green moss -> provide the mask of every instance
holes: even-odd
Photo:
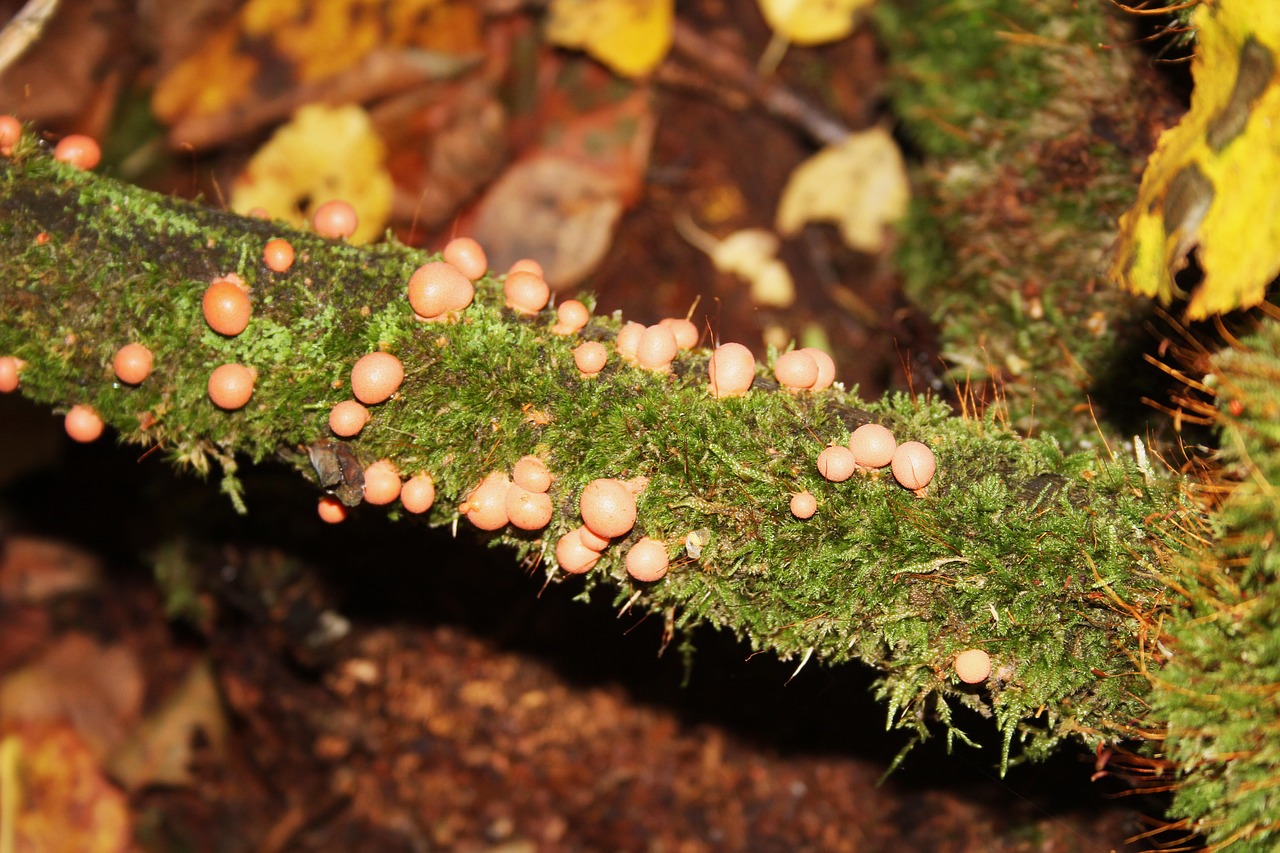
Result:
[[[1127,41],[1123,21],[1109,16],[1106,4],[1055,0],[1039,3],[998,0],[935,3],[901,0],[877,4],[875,20],[890,53],[889,95],[905,136],[924,157],[914,174],[916,196],[898,255],[908,294],[941,325],[943,356],[957,386],[997,386],[1010,423],[1024,432],[1044,432],[1074,446],[1101,431],[1112,443],[1146,431],[1123,405],[1108,406],[1105,391],[1085,406],[1086,395],[1139,365],[1119,363],[1141,358],[1117,343],[1134,339],[1131,328],[1141,322],[1142,304],[1102,281],[1103,258],[1114,237],[1115,222],[1133,197],[1146,143],[1143,110],[1134,108],[1147,89],[1128,69],[1133,56],[1103,45]]]
[[[1222,403],[1223,453],[1232,489],[1215,513],[1201,527],[1170,529],[1169,541],[1183,543],[1172,582],[1183,598],[1167,624],[1172,659],[1155,674],[1154,707],[1168,728],[1163,753],[1178,766],[1172,816],[1183,818],[1216,846],[1243,851],[1272,851],[1280,842],[1280,644],[1280,555],[1272,544],[1280,532],[1280,506],[1275,497],[1280,478],[1280,407],[1274,380],[1280,370],[1280,325],[1268,319],[1234,348],[1217,355],[1212,366]]]
[[[671,375],[653,374],[612,359],[599,377],[583,378],[571,354],[579,339],[552,335],[553,310],[525,318],[503,307],[499,280],[479,280],[475,302],[455,323],[419,323],[405,300],[404,282],[425,256],[395,245],[359,249],[150,195],[33,159],[6,164],[0,174],[5,276],[0,308],[17,320],[0,331],[0,350],[26,359],[23,393],[56,406],[90,401],[128,442],[163,445],[172,456],[201,470],[218,461],[225,491],[238,501],[237,459],[281,458],[315,480],[304,446],[328,438],[327,410],[350,395],[349,370],[358,358],[378,346],[396,354],[406,366],[405,382],[349,445],[363,463],[390,458],[404,474],[431,472],[440,495],[429,521],[456,524],[458,503],[485,474],[537,452],[554,472],[555,518],[541,534],[506,530],[488,537],[545,566],[552,577],[663,614],[677,630],[706,622],[732,631],[759,650],[830,663],[859,659],[879,669],[891,725],[927,735],[930,720],[941,720],[950,740],[969,738],[951,727],[953,705],[973,707],[994,718],[1018,754],[1039,758],[1064,736],[1107,741],[1123,736],[1143,713],[1144,680],[1131,675],[1128,656],[1146,618],[1161,607],[1146,519],[1178,510],[1178,481],[1148,481],[1131,461],[1065,452],[1053,438],[1022,439],[993,419],[958,419],[939,403],[898,395],[870,404],[838,389],[810,395],[779,392],[762,368],[755,389],[742,399],[715,400],[706,393],[706,352],[681,354]],[[923,497],[905,491],[885,471],[831,484],[816,473],[815,456],[829,441],[845,442],[853,426],[874,420],[934,448],[941,470]],[[577,496],[594,477],[643,478],[637,526],[584,578],[568,578],[555,571],[553,542],[578,523]],[[204,324],[199,299],[213,274],[238,272],[250,285],[255,314],[245,334],[227,339]],[[209,370],[232,359],[253,366],[260,374],[252,402],[236,413],[218,410],[205,395]],[[643,534],[666,541],[675,566],[660,584],[635,584],[622,567],[627,544]],[[156,353],[156,372],[137,388],[123,387],[110,376],[110,354],[130,339],[144,342]],[[950,671],[954,654],[973,645],[988,649],[998,674],[983,688],[961,685]],[[287,273],[273,275],[261,265],[258,246],[281,232],[296,245],[300,258]],[[818,497],[819,513],[806,522],[789,515],[789,494],[802,488]],[[595,317],[581,336],[609,341],[622,323],[619,317]],[[690,531],[699,531],[704,543],[696,558],[683,545]]]

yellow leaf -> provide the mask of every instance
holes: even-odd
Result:
[[[564,47],[581,49],[620,75],[628,77],[638,77],[650,73],[666,55],[671,45],[673,29],[674,0],[551,0],[546,32],[549,41]]]
[[[749,280],[755,275],[756,271],[775,258],[779,248],[779,240],[775,235],[762,229],[744,229],[733,233],[717,243],[710,252],[710,256],[717,269],[734,274]]]
[[[814,45],[838,40],[847,36],[853,31],[859,12],[872,4],[875,0],[759,0],[761,10],[768,24],[773,31],[790,42],[800,45]]]
[[[1192,320],[1258,304],[1264,299],[1266,286],[1280,271],[1280,148],[1280,14],[1254,0],[1221,0],[1203,3],[1196,12],[1197,50],[1191,67],[1195,85],[1189,111],[1178,125],[1164,133],[1147,165],[1135,205],[1123,216],[1110,276],[1124,288],[1168,302],[1180,293],[1173,276],[1187,264],[1187,254],[1196,246],[1204,279],[1191,296],[1185,313]]]
[[[794,235],[809,221],[834,221],[840,228],[843,239],[849,247],[868,253],[879,253],[884,247],[884,228],[905,215],[910,197],[904,163],[899,148],[886,129],[880,127],[851,135],[840,143],[827,147],[800,164],[789,177],[777,210],[776,221],[778,231],[786,236]]]
[[[152,96],[152,110],[160,120],[173,125],[188,117],[210,115],[236,106],[278,97],[290,88],[325,81],[353,70],[377,51],[402,49],[410,53],[436,52],[471,56],[482,49],[480,12],[464,0],[327,0],[321,4],[304,0],[247,0],[234,15],[205,39],[200,48],[165,74],[158,82]]]
[[[278,129],[269,141],[257,151],[232,187],[231,208],[241,214],[260,207],[272,218],[282,220],[298,227],[307,227],[313,209],[328,200],[341,199],[351,204],[358,214],[358,226],[350,241],[357,244],[380,238],[390,215],[393,191],[392,181],[386,168],[384,146],[363,109],[355,105],[336,107],[309,105],[298,109],[292,121]]]

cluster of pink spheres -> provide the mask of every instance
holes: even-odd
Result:
[[[493,471],[469,492],[459,509],[477,529],[496,530],[509,524],[530,532],[542,529],[551,521],[550,474],[540,459],[526,455],[509,473]],[[834,445],[821,451],[816,464],[822,476],[839,483],[859,471],[890,467],[898,483],[920,495],[937,468],[932,452],[918,441],[898,445],[887,428],[869,423],[852,432],[848,447]],[[488,269],[486,253],[476,241],[464,237],[451,240],[443,250],[443,260],[422,265],[410,277],[406,294],[417,319],[424,322],[451,322],[474,301],[474,284]],[[593,567],[612,540],[629,533],[635,521],[635,483],[599,478],[585,488],[579,502],[584,524],[560,538],[555,549],[562,571],[579,574]],[[371,418],[369,409],[395,396],[404,378],[404,368],[396,356],[381,351],[366,354],[355,363],[350,376],[353,399],[339,402],[329,412],[329,427],[334,434],[345,439],[359,434]],[[667,318],[651,326],[628,322],[616,336],[613,349],[621,360],[653,372],[668,373],[679,351],[693,349],[701,336],[689,319]],[[365,469],[364,501],[380,506],[399,500],[407,512],[422,513],[431,508],[436,493],[431,475],[423,471],[404,480],[389,460],[378,460]],[[211,331],[230,338],[242,334],[252,319],[252,301],[243,278],[230,272],[211,281],[202,298],[203,316]],[[714,350],[708,363],[708,388],[716,398],[744,396],[754,383],[756,364],[748,348],[738,343],[724,343]],[[794,392],[826,390],[835,380],[835,364],[827,353],[807,347],[777,357],[773,374],[782,387]],[[550,289],[537,262],[525,259],[513,264],[503,283],[504,305],[518,314],[540,313],[550,301]],[[257,373],[253,367],[229,362],[212,370],[207,393],[213,404],[227,411],[239,410],[251,400]],[[665,543],[644,536],[629,549],[625,561],[628,572],[640,581],[655,581],[666,575],[669,564]],[[353,235],[359,221],[351,204],[336,199],[317,206],[312,217],[313,230],[328,239],[342,239]],[[152,371],[154,357],[145,345],[134,342],[121,347],[112,363],[120,382],[140,385]],[[101,156],[94,140],[74,134],[59,142],[54,157],[83,169],[94,168]],[[91,406],[73,405],[65,420],[67,432],[78,441],[93,441],[103,433],[103,422]],[[583,330],[591,317],[584,303],[571,299],[559,304],[553,334],[568,336]],[[610,353],[603,343],[588,340],[572,351],[582,377],[596,376],[605,366]],[[295,249],[286,239],[274,238],[263,245],[263,264],[272,272],[285,273],[295,262]],[[13,356],[0,357],[0,392],[16,390],[24,363]],[[11,116],[0,116],[0,153],[8,155],[21,139],[21,124]],[[791,496],[790,509],[797,518],[809,518],[817,511],[816,499],[807,490]],[[318,513],[328,522],[343,521],[348,511],[335,497],[322,497]]]

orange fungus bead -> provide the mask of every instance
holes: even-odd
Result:
[[[628,321],[618,333],[615,340],[615,347],[620,356],[629,361],[634,361],[640,338],[646,327],[640,323]]]
[[[697,343],[699,335],[696,325],[688,319],[666,318],[659,321],[659,325],[669,328],[674,334],[678,347],[683,350],[692,349]]]
[[[570,299],[560,303],[557,307],[557,322],[552,328],[553,333],[561,335],[569,335],[577,332],[586,326],[590,318],[590,311],[581,301]]]
[[[367,503],[375,505],[387,505],[394,501],[401,495],[401,481],[398,473],[389,460],[379,460],[368,466],[364,471],[364,499]]]
[[[817,508],[817,503],[815,498],[811,493],[806,490],[792,495],[790,501],[789,507],[792,514],[797,518],[802,520],[811,518],[816,512]]]
[[[291,243],[282,238],[274,238],[265,244],[263,254],[264,262],[269,269],[276,272],[285,272],[292,266],[295,258],[295,250]]]
[[[368,410],[359,402],[352,400],[345,400],[333,406],[330,412],[328,423],[331,430],[336,435],[342,437],[352,437],[359,433],[368,421],[370,416]]]
[[[797,390],[809,389],[815,384],[818,377],[818,367],[816,362],[808,352],[798,350],[786,353],[778,357],[775,363],[774,372],[775,377],[782,386]]]
[[[336,199],[325,202],[316,207],[312,214],[312,228],[320,236],[333,239],[348,238],[355,232],[358,224],[357,212],[351,204],[343,200]]]
[[[211,372],[208,382],[208,394],[212,402],[220,408],[230,411],[239,409],[246,405],[252,396],[256,377],[256,369],[239,364],[230,363],[221,365]]]
[[[206,290],[202,302],[204,316],[211,329],[220,334],[234,337],[244,331],[249,322],[251,314],[251,302],[243,287],[226,278],[214,281]]]
[[[711,356],[708,367],[711,393],[718,398],[746,395],[754,379],[755,362],[750,350],[740,343],[725,343],[715,349]]]
[[[638,364],[645,369],[662,372],[669,372],[678,348],[674,334],[669,328],[657,324],[644,329],[637,344],[635,356]]]
[[[477,241],[469,237],[457,237],[449,241],[445,246],[442,253],[444,261],[454,266],[471,281],[475,281],[484,276],[488,268],[488,262],[486,253]]]
[[[817,377],[810,390],[815,391],[820,391],[830,387],[834,382],[836,374],[836,366],[831,356],[823,350],[812,347],[806,347],[797,351],[809,354],[814,360],[818,370]]]
[[[71,134],[62,138],[54,148],[54,158],[82,170],[90,170],[97,166],[101,159],[101,150],[99,145],[95,140],[88,136],[80,134]]]
[[[503,290],[506,306],[518,312],[530,314],[537,313],[547,306],[550,296],[550,288],[546,281],[539,275],[530,272],[518,271],[508,274],[503,286]]]
[[[595,341],[589,341],[581,344],[573,350],[576,365],[581,373],[588,376],[594,376],[602,370],[607,360],[607,351],[604,345]]]
[[[435,497],[435,488],[433,479],[429,474],[419,473],[405,482],[401,487],[400,496],[401,503],[405,510],[411,513],[419,514],[428,511],[434,503]]]
[[[113,370],[120,381],[130,385],[137,385],[146,379],[153,367],[153,355],[147,347],[138,343],[131,343],[123,346],[115,354],[113,360]]]
[[[367,405],[374,405],[389,399],[399,388],[403,381],[404,375],[403,365],[396,356],[380,351],[367,354],[359,359],[353,367],[351,373],[351,382],[352,392],[359,401]]]
[[[518,260],[512,264],[508,271],[509,274],[517,272],[530,272],[540,277],[545,277],[544,270],[541,264],[537,261],[530,258],[524,258]]]
[[[541,459],[533,455],[526,455],[517,461],[513,467],[512,474],[512,481],[522,488],[532,492],[547,492],[553,478]]]
[[[561,537],[557,543],[555,551],[557,561],[561,569],[566,573],[575,574],[585,573],[595,566],[601,556],[600,552],[589,547],[582,542],[579,529],[575,529]]]
[[[820,452],[817,461],[817,466],[820,474],[829,481],[836,482],[842,482],[849,479],[853,474],[857,467],[854,455],[848,448],[842,445],[832,445]]]
[[[68,435],[77,442],[86,443],[92,442],[101,436],[104,429],[104,423],[93,407],[86,404],[78,404],[71,407],[65,416],[64,426]]]
[[[0,392],[9,393],[17,389],[20,383],[20,373],[25,364],[22,360],[12,356],[2,356],[0,360]]]
[[[637,513],[637,507],[634,495],[625,483],[618,479],[595,479],[585,487],[580,498],[580,511],[585,526],[600,537],[613,538],[626,534],[635,524]]]
[[[643,537],[628,550],[625,560],[627,572],[635,579],[644,582],[657,581],[666,575],[669,567],[669,560],[666,547],[663,543],[648,537]]]
[[[891,431],[879,424],[865,424],[856,428],[850,437],[849,445],[859,466],[863,468],[881,468],[890,463],[898,444]]]
[[[921,442],[909,441],[898,446],[893,455],[891,464],[894,477],[905,489],[916,490],[925,488],[931,481],[936,471],[936,460],[931,450]]]
[[[507,493],[511,486],[510,482],[502,472],[490,472],[467,496],[459,508],[473,525],[482,530],[491,531],[504,527],[510,520],[506,512],[505,504]]]
[[[474,287],[465,274],[451,264],[443,262],[430,262],[419,267],[411,276],[408,286],[408,298],[413,309],[419,315],[426,318],[436,318],[452,311],[461,311],[471,304],[474,297]]]
[[[336,497],[325,495],[318,500],[317,511],[320,518],[327,523],[334,524],[344,521],[349,513],[347,509]]]
[[[597,552],[602,552],[611,542],[611,538],[598,536],[585,526],[581,526],[575,529],[582,543],[588,548]]]
[[[523,530],[532,531],[543,529],[550,522],[553,512],[553,503],[546,493],[530,491],[514,484],[508,489],[505,500],[505,511],[512,525]]]
[[[14,148],[20,140],[22,135],[22,124],[14,115],[0,115],[0,155],[10,156]]]
[[[974,684],[980,683],[989,677],[991,670],[991,660],[989,655],[986,651],[979,649],[970,649],[957,654],[953,665],[958,677],[965,683]]]

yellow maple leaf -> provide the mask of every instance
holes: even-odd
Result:
[[[759,0],[760,8],[770,28],[789,42],[800,45],[814,45],[839,40],[852,33],[860,11],[873,4],[874,0]]]
[[[560,46],[583,50],[618,74],[628,77],[639,77],[651,72],[666,55],[672,43],[674,20],[674,0],[551,0],[546,27],[547,39]]]
[[[906,212],[910,196],[903,158],[897,144],[886,129],[879,127],[851,134],[842,142],[826,147],[797,166],[789,177],[776,213],[776,227],[785,236],[795,235],[809,221],[834,221],[839,226],[844,242],[852,248],[869,253],[879,253],[884,247],[884,228],[901,218]]]
[[[1280,117],[1280,14],[1252,0],[1206,0],[1195,13],[1199,44],[1191,66],[1195,85],[1189,110],[1178,125],[1163,134],[1145,170],[1136,203],[1120,220],[1120,232],[1110,274],[1123,288],[1167,302],[1180,293],[1173,276],[1187,264],[1187,254],[1196,246],[1204,279],[1191,295],[1185,314],[1192,320],[1256,305],[1264,299],[1266,286],[1280,271]]]
[[[380,238],[390,215],[394,185],[385,165],[385,148],[364,110],[355,104],[342,106],[308,105],[297,110],[292,121],[282,126],[254,156],[232,186],[231,208],[241,214],[260,207],[272,218],[282,220],[298,227],[306,227],[313,209],[328,200],[341,199],[351,204],[358,214],[358,226],[350,241],[357,244]]]

